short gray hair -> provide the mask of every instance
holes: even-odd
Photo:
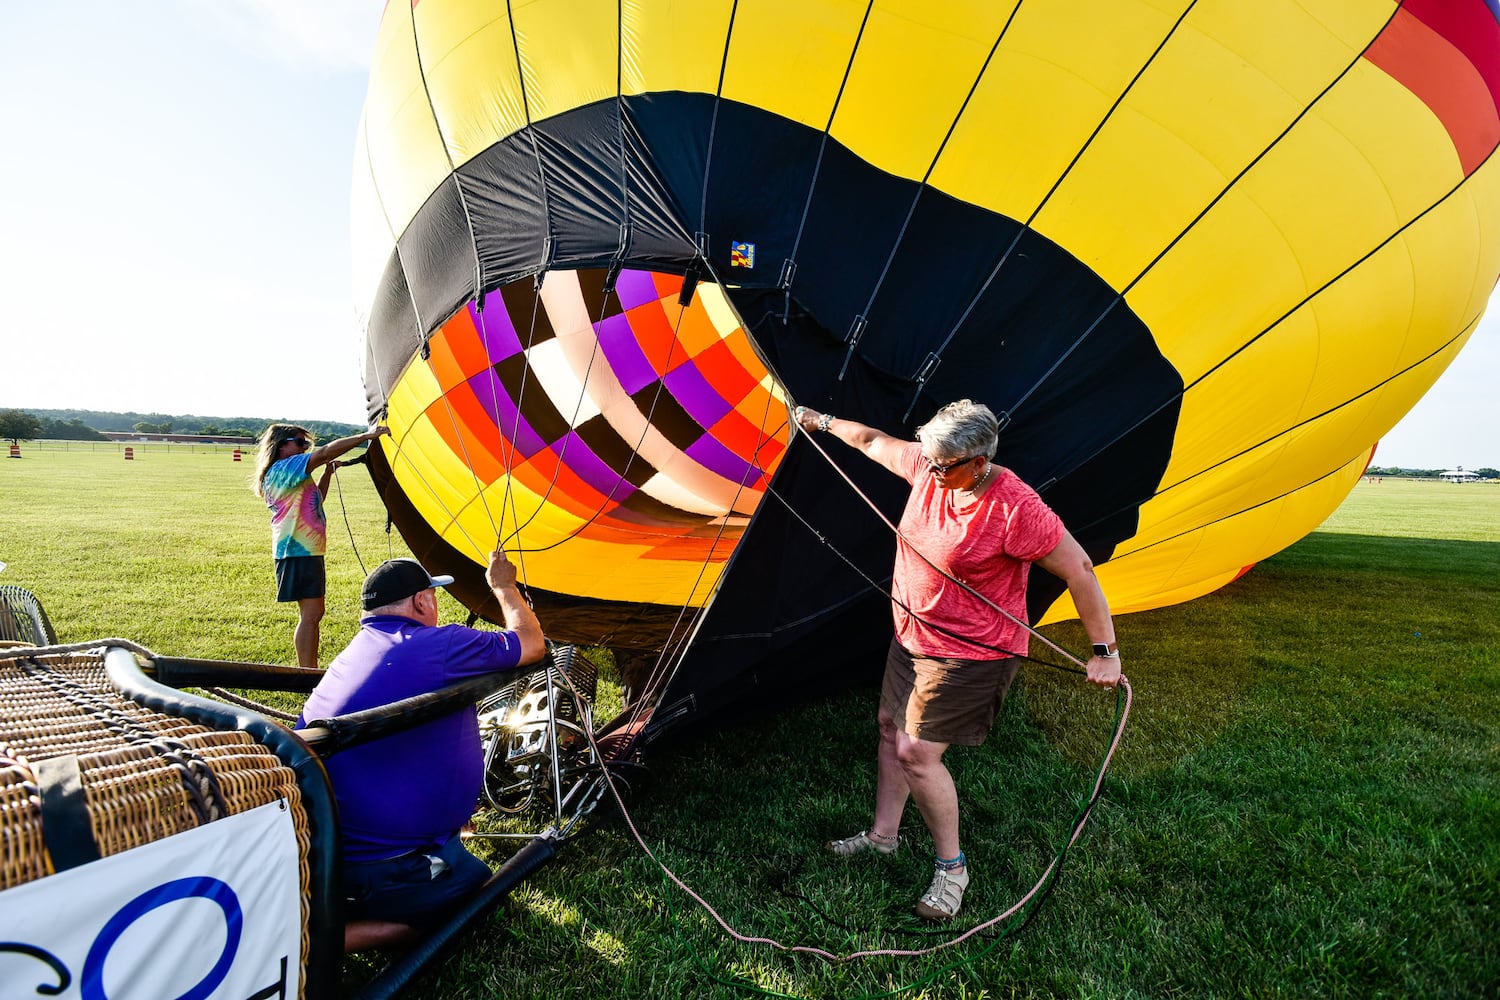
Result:
[[[966,398],[945,405],[916,431],[917,439],[936,453],[935,457],[952,457],[982,455],[993,460],[998,444],[999,423],[995,414],[985,405]]]

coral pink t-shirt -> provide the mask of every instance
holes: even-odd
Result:
[[[904,649],[922,656],[991,659],[1028,652],[1028,631],[945,577],[913,551],[914,547],[948,574],[963,581],[1018,618],[1026,621],[1026,587],[1030,563],[1050,553],[1062,539],[1065,529],[1059,517],[1015,473],[997,466],[989,485],[977,499],[962,491],[940,489],[918,442],[912,442],[899,457],[902,474],[913,486],[899,524],[902,540],[898,542],[893,584],[895,632]],[[1002,653],[952,637],[934,626],[1008,652]]]

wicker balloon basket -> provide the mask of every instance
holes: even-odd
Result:
[[[205,828],[236,829],[233,818],[272,805],[284,831],[288,818],[296,847],[283,847],[282,885],[295,883],[301,947],[281,958],[283,985],[296,982],[296,996],[324,996],[337,981],[340,952],[329,884],[336,864],[336,821],[321,764],[286,729],[255,713],[176,691],[147,677],[135,652],[104,639],[94,648],[30,646],[12,639],[0,647],[0,911],[23,896],[70,909],[83,922],[90,912],[92,871],[106,884],[109,859],[155,844],[157,855],[179,843],[182,869],[191,868]],[[259,886],[242,887],[227,903],[218,878],[205,876],[186,888],[173,881],[130,900],[130,917],[198,893],[233,917],[219,959],[202,977],[222,974],[231,945],[238,946]],[[96,937],[80,961],[69,959],[64,948],[23,942],[43,993],[57,994],[71,978],[81,983],[109,972]],[[22,959],[2,953],[15,942],[0,943],[0,971]],[[11,604],[4,620],[14,626],[28,617]],[[257,846],[229,840],[227,854]],[[119,916],[102,930],[120,935]],[[11,924],[0,938],[27,933]]]
[[[277,1000],[331,997],[340,991],[344,934],[337,807],[322,759],[480,701],[511,706],[499,744],[513,784],[526,778],[525,799],[545,798],[555,806],[554,826],[533,835],[480,890],[358,993],[362,1000],[387,1000],[517,883],[553,856],[557,842],[604,794],[591,755],[577,776],[568,771],[588,749],[595,668],[569,654],[522,678],[487,674],[376,709],[312,721],[294,734],[287,714],[233,693],[233,689],[309,693],[324,674],[313,668],[161,656],[121,638],[60,646],[36,598],[18,587],[0,590],[0,994],[90,998],[180,996]],[[535,708],[538,698],[566,709],[561,718]],[[555,794],[565,778],[588,794]],[[560,815],[565,800],[573,811],[565,823]],[[214,700],[188,692],[208,689]]]

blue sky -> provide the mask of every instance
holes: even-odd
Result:
[[[118,410],[363,422],[360,345],[350,291],[348,206],[353,144],[380,10],[380,0],[69,0],[7,4],[0,46],[0,235],[0,406]],[[1492,309],[1460,358],[1378,448],[1378,465],[1500,467],[1500,309]]]

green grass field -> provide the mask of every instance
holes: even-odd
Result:
[[[268,511],[248,487],[254,466],[251,451],[237,464],[230,448],[215,451],[136,447],[134,460],[124,461],[118,449],[87,451],[75,444],[67,451],[26,446],[23,458],[0,465],[0,507],[5,521],[0,560],[9,564],[0,582],[26,587],[42,599],[62,643],[119,635],[166,654],[296,663],[291,640],[296,608],[275,603]],[[358,468],[340,474],[325,506],[329,517],[328,610],[324,625],[325,663],[357,626],[361,562],[370,567],[391,555],[409,555],[398,535],[385,533],[384,512],[364,471]]]
[[[606,816],[522,888],[409,993],[441,998],[728,997],[767,993],[805,997],[1474,997],[1500,994],[1500,487],[1401,482],[1362,484],[1320,530],[1217,593],[1179,607],[1124,617],[1117,623],[1137,701],[1099,810],[1064,862],[1062,878],[1022,931],[973,940],[935,956],[834,964],[733,943],[657,871],[616,816]],[[798,706],[659,750],[631,800],[631,815],[654,851],[742,931],[841,952],[868,947],[925,948],[946,940],[908,915],[929,871],[930,845],[913,810],[903,851],[887,859],[825,857],[819,843],[866,826],[873,796],[874,689]],[[266,512],[245,486],[251,467],[218,453],[145,453],[129,464],[113,453],[27,449],[23,460],[0,463],[0,581],[35,591],[65,642],[120,635],[167,654],[291,662],[292,612],[273,603]],[[964,807],[964,838],[975,876],[960,926],[1000,913],[1030,887],[1056,852],[1101,757],[1116,701],[1059,672],[1027,666],[988,744],[948,755]],[[330,502],[330,594],[324,660],[353,632],[361,567],[404,549],[384,533],[384,515],[362,470],[350,470]],[[381,964],[378,956],[349,962],[350,991]],[[1082,642],[1076,624],[1046,630],[1070,648]]]

